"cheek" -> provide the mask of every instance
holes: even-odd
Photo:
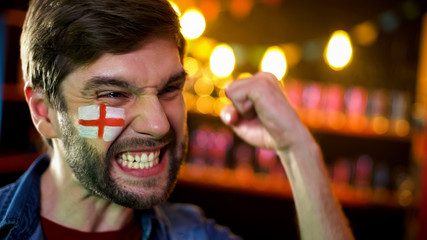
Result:
[[[99,152],[103,152],[107,150],[111,144],[111,142],[107,142],[102,140],[103,139],[95,139],[83,138],[81,137],[86,143],[92,147],[93,147]]]
[[[93,139],[101,139],[106,142],[111,142],[115,140],[119,136],[122,131],[125,124],[125,111],[123,108],[119,108],[107,106],[103,103],[99,105],[93,105],[81,107],[79,109],[78,131],[80,136],[84,138]]]
[[[179,99],[175,100],[164,105],[166,114],[170,122],[171,126],[174,130],[176,134],[178,139],[181,141],[184,139],[185,135],[186,128],[187,114],[185,104],[182,96]]]

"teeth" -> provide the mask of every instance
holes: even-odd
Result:
[[[144,152],[141,156],[141,162],[146,162],[148,160],[146,152],[145,154]]]
[[[129,152],[128,155],[128,160],[129,162],[133,162],[134,161],[134,157],[132,155],[131,156]]]
[[[154,152],[146,153],[134,154],[136,153],[131,154],[130,152],[122,154],[118,161],[119,164],[124,167],[134,169],[147,169],[155,166],[159,163],[159,159],[160,151],[156,151]]]
[[[133,166],[131,167],[136,168],[140,167],[139,166],[139,163],[137,162],[133,162]]]

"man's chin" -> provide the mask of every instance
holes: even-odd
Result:
[[[153,179],[143,179],[143,181],[138,181],[139,183],[134,182],[120,181],[120,183],[114,183],[115,186],[111,186],[114,191],[110,192],[112,196],[104,196],[109,200],[122,206],[134,209],[147,209],[166,201],[173,189],[174,185],[170,186],[169,187],[168,180],[164,179],[155,178]]]

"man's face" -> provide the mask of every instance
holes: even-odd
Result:
[[[182,90],[186,76],[181,63],[176,45],[172,40],[161,38],[153,38],[138,49],[130,53],[119,55],[105,54],[92,64],[79,68],[65,78],[61,85],[62,91],[67,107],[67,111],[58,113],[59,130],[63,144],[63,155],[69,167],[66,171],[71,171],[78,181],[90,193],[128,207],[138,209],[147,208],[166,199],[174,185],[187,144],[186,113]],[[79,120],[78,109],[80,107],[104,104],[108,107],[123,108],[125,113],[125,125],[117,138],[112,141],[105,141],[101,138],[95,139],[89,139],[81,137],[77,129]],[[135,159],[148,158],[147,163],[142,167]]]

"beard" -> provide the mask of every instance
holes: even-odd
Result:
[[[62,135],[65,151],[65,159],[74,175],[79,182],[88,192],[88,196],[97,196],[128,208],[137,209],[147,209],[167,200],[175,185],[181,164],[186,156],[188,135],[186,131],[184,142],[178,142],[174,131],[171,131],[161,139],[157,140],[142,138],[134,138],[121,140],[117,139],[112,143],[106,153],[100,153],[96,148],[92,146],[83,138],[79,136],[69,117],[64,113],[61,123]],[[129,149],[141,147],[152,147],[161,145],[167,144],[168,151],[166,151],[168,160],[166,185],[165,187],[150,194],[146,194],[142,191],[132,191],[119,184],[118,181],[112,178],[111,169],[116,156],[125,149]],[[157,186],[160,180],[157,176],[149,179],[136,180],[130,183],[133,186],[137,186],[141,189],[151,189]]]

